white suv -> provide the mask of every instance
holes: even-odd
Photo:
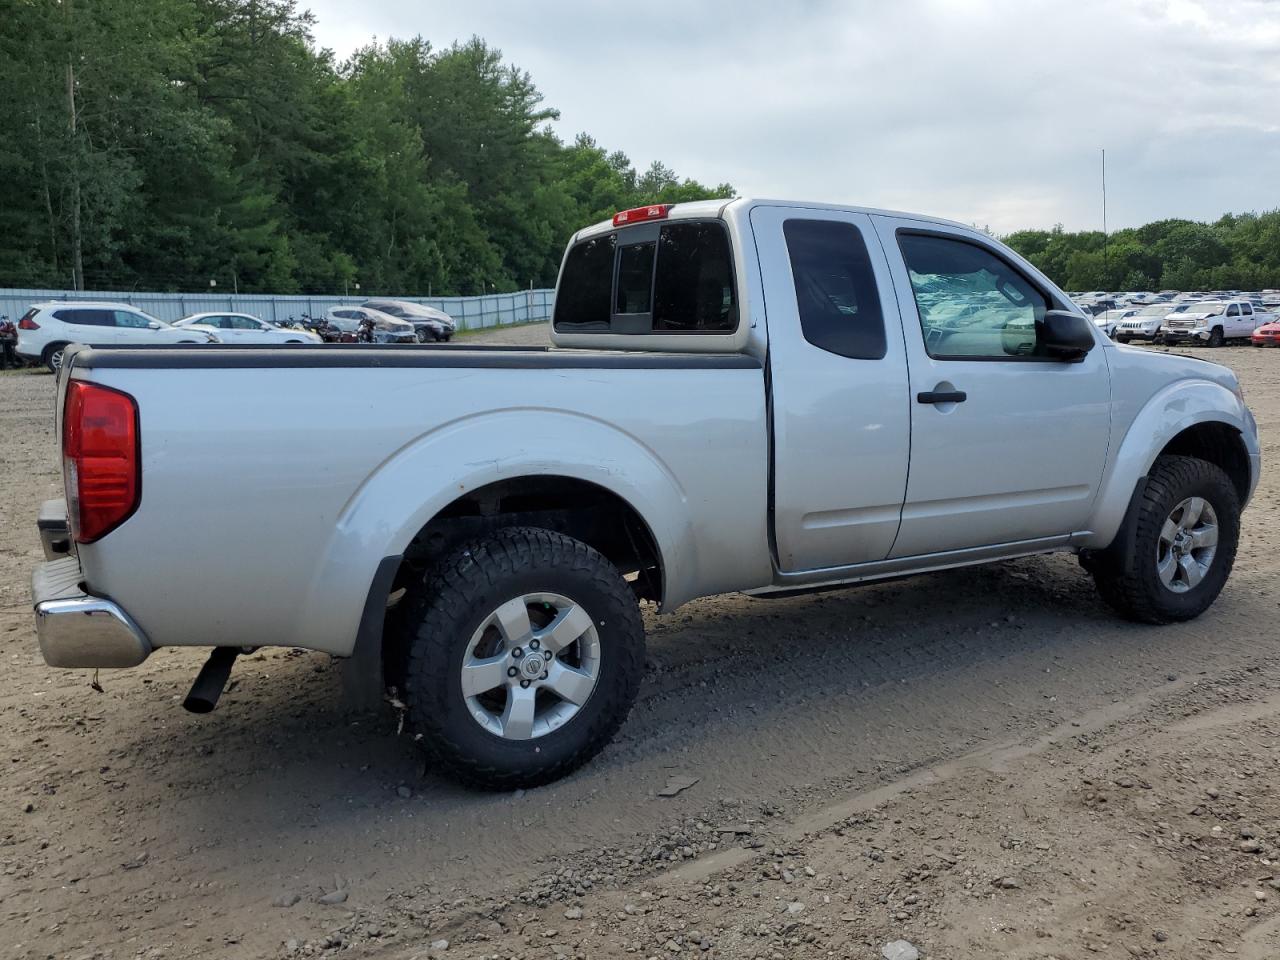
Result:
[[[41,361],[53,372],[60,370],[64,349],[71,344],[99,346],[188,343],[218,343],[218,338],[208,331],[178,328],[165,323],[128,304],[121,303],[78,301],[53,301],[33,305],[18,323],[17,354],[30,361]]]

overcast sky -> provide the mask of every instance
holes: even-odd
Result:
[[[989,226],[998,232],[1063,223],[1069,229],[1101,228],[1100,150],[1107,150],[1108,226],[1113,229],[1167,217],[1216,218],[1220,213],[1280,208],[1280,0],[650,0],[646,3],[491,0],[298,0],[317,15],[316,40],[343,57],[372,38],[422,36],[438,47],[477,34],[530,74],[550,105],[562,113],[556,129],[565,140],[584,130],[609,149],[622,149],[640,168],[659,158],[679,173],[708,183],[731,182],[740,195],[797,198],[911,210]]]

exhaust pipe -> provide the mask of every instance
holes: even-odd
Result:
[[[214,710],[229,678],[234,663],[241,650],[238,647],[215,647],[198,674],[183,704],[185,709],[195,714],[206,714]]]

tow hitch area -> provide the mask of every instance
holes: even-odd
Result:
[[[241,650],[235,647],[215,647],[198,674],[183,704],[184,708],[193,713],[205,714],[214,710],[230,675],[234,663]]]

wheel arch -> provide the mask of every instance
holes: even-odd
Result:
[[[615,426],[576,412],[530,408],[478,414],[436,427],[395,452],[360,485],[340,511],[325,549],[316,558],[298,628],[299,635],[323,633],[333,638],[329,650],[345,657],[355,645],[358,623],[380,565],[387,558],[402,558],[391,592],[397,592],[406,574],[460,541],[503,526],[545,525],[591,544],[617,564],[632,563],[638,592],[669,608],[696,596],[697,552],[688,499],[676,477],[646,444]]]
[[[1103,549],[1111,543],[1120,528],[1139,483],[1144,480],[1158,457],[1168,454],[1195,456],[1221,467],[1235,486],[1242,506],[1247,502],[1257,481],[1260,452],[1253,418],[1238,395],[1219,383],[1208,381],[1182,381],[1161,391],[1146,404],[1132,422],[1118,446],[1102,482],[1088,534],[1077,545],[1090,549]]]

